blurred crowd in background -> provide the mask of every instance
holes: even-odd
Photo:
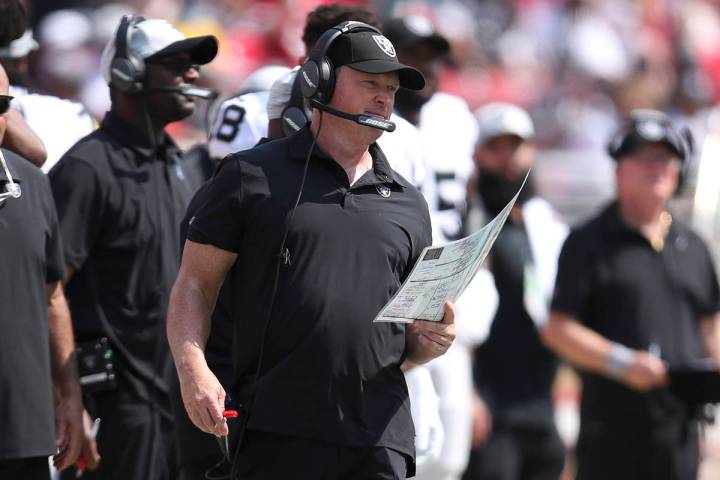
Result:
[[[720,7],[715,0],[602,0],[379,0],[372,2],[356,2],[376,10],[381,18],[398,15],[419,14],[428,17],[452,44],[451,54],[440,81],[440,90],[464,97],[471,109],[493,100],[509,101],[528,109],[536,123],[536,139],[544,154],[539,161],[539,188],[573,224],[588,215],[599,200],[611,195],[610,164],[602,150],[622,115],[638,107],[664,110],[691,127],[700,146],[706,132],[719,128],[715,105],[720,97]],[[201,83],[219,91],[222,99],[238,92],[241,81],[259,67],[272,64],[294,66],[304,51],[300,39],[306,14],[322,2],[317,0],[243,1],[158,0],[117,2],[69,0],[38,1],[29,6],[38,48],[30,53],[28,79],[34,90],[78,100],[99,120],[109,107],[108,89],[98,73],[100,54],[122,14],[132,11],[171,21],[187,35],[215,34],[221,43],[218,57],[203,72]],[[206,111],[199,109],[192,119],[171,126],[171,132],[183,148],[206,139]],[[591,173],[578,181],[576,172]],[[553,167],[562,162],[563,170]]]

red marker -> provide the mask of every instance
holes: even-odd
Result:
[[[222,414],[223,416],[223,418],[237,418],[238,416],[238,411],[236,410],[224,410]]]

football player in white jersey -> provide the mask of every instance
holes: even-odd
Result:
[[[21,113],[26,122],[42,140],[47,152],[47,158],[40,168],[46,173],[50,170],[65,152],[81,138],[93,131],[97,125],[93,118],[80,103],[52,96],[33,93],[28,89],[27,66],[27,55],[39,47],[32,34],[28,29],[24,35],[6,47],[0,49],[0,62],[7,72],[11,83],[9,94],[13,96],[12,107]]]
[[[464,99],[436,91],[440,69],[450,49],[448,41],[437,32],[430,21],[423,17],[409,16],[387,20],[383,32],[395,46],[399,60],[420,70],[426,78],[426,88],[415,93],[402,88],[397,92],[395,106],[397,112],[418,128],[423,139],[437,187],[437,202],[430,211],[434,229],[434,244],[460,238],[465,210],[466,186],[473,167],[472,155],[478,126]],[[458,299],[459,310],[456,341],[446,355],[427,364],[440,400],[440,414],[445,434],[445,441],[441,455],[416,476],[419,480],[459,480],[468,464],[471,434],[473,392],[471,350],[484,334],[476,331],[478,323],[488,324],[497,306],[497,294],[491,274],[483,269],[474,279],[467,294]],[[488,317],[481,322],[479,317]]]
[[[224,101],[218,110],[214,120],[208,147],[211,158],[218,160],[231,153],[252,148],[262,138],[268,136],[268,123],[267,108],[269,91],[275,81],[289,71],[288,67],[274,65],[262,67],[249,76],[243,83],[239,94]]]
[[[466,184],[473,167],[472,155],[474,150],[474,140],[477,135],[477,125],[473,115],[464,100],[456,96],[436,91],[440,69],[450,49],[450,45],[444,37],[437,33],[431,22],[424,17],[410,16],[388,20],[383,31],[396,48],[399,60],[417,68],[423,73],[427,80],[425,89],[416,92],[402,89],[397,93],[395,106],[398,113],[418,128],[424,140],[430,167],[436,183],[437,201],[430,209],[435,229],[441,234],[433,238],[436,243],[460,238],[462,231],[462,221],[465,211]]]

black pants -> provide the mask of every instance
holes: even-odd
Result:
[[[138,399],[133,393],[120,388],[94,397],[93,415],[102,419],[97,438],[98,451],[102,459],[96,471],[85,471],[81,479],[85,480],[165,480],[170,478],[171,451],[173,447],[172,422],[160,416],[158,406],[153,407],[149,402]],[[60,477],[64,480],[73,480],[75,473],[70,469]]]
[[[652,426],[641,424],[628,417],[623,423],[596,422],[586,421],[582,423],[576,452],[578,465],[577,480],[598,480],[602,479],[625,480],[643,479],[662,480],[693,480],[697,478],[699,459],[699,436],[696,422],[689,422],[681,418],[669,418]]]
[[[0,460],[0,479],[45,480],[50,480],[50,473],[47,455],[40,457],[32,457],[17,459],[10,459]]]
[[[498,425],[494,425],[492,433],[486,444],[472,451],[467,469],[462,480],[558,480],[564,466],[565,450],[554,427],[540,428],[524,428]]]
[[[282,479],[305,480],[402,480],[406,479],[407,459],[403,454],[388,448],[380,447],[347,447],[301,438],[247,430],[238,456],[236,469],[239,474],[238,480],[263,480]]]

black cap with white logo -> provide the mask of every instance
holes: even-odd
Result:
[[[622,157],[631,154],[645,145],[657,143],[665,145],[675,153],[682,162],[688,161],[693,151],[693,139],[687,128],[679,129],[665,113],[659,111],[646,109],[639,109],[631,112],[625,123],[611,140],[608,146],[608,153],[613,159],[618,160]]]
[[[332,62],[334,67],[346,66],[362,72],[376,74],[398,72],[399,76],[400,86],[406,88],[414,90],[422,90],[425,85],[425,80],[421,72],[414,68],[403,64],[398,61],[397,54],[393,45],[385,36],[369,31],[351,32],[337,38],[330,47],[327,55]]]

